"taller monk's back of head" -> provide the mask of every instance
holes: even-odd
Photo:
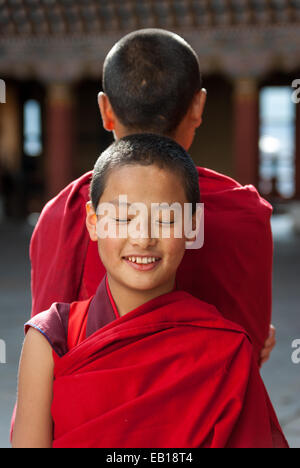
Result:
[[[195,52],[189,44],[179,36],[171,32],[159,29],[144,29],[129,34],[116,43],[107,56],[104,64],[103,75],[103,90],[108,97],[115,113],[122,124],[128,129],[151,132],[169,135],[176,129],[188,110],[196,93],[201,90],[202,81],[198,58]]]

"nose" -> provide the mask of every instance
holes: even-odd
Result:
[[[152,248],[157,242],[157,238],[151,236],[151,220],[144,218],[139,220],[139,224],[134,223],[129,225],[128,232],[128,238],[130,243],[134,246],[138,246],[144,249],[151,246]]]
[[[142,249],[146,249],[150,247],[152,247],[156,245],[156,239],[149,237],[139,237],[139,238],[132,239],[134,238],[129,238],[129,242],[130,242],[132,246],[137,246],[141,248]]]

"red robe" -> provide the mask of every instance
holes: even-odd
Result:
[[[62,358],[55,355],[55,362],[52,413],[54,424],[54,448],[267,448],[288,448],[260,376],[253,354],[252,347],[244,331],[238,326],[223,319],[215,308],[198,300],[183,291],[176,291],[153,300],[104,327],[85,339],[77,334],[78,329],[85,329],[91,300],[71,305],[73,321],[68,331],[76,337],[73,347]]]
[[[268,335],[271,316],[273,243],[270,222],[272,207],[261,198],[253,186],[244,187],[228,177],[204,168],[198,168],[200,189],[205,209],[205,232],[204,247],[199,250],[187,250],[178,271],[177,280],[178,287],[206,302],[215,305],[223,316],[245,328],[252,340],[257,359]],[[95,294],[97,288],[106,271],[99,258],[96,243],[91,242],[85,225],[85,205],[89,198],[89,185],[92,173],[90,172],[71,184],[54,199],[47,204],[41,215],[33,235],[31,244],[33,315],[49,308],[53,302],[71,302],[86,299]]]

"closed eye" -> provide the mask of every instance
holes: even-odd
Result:
[[[128,219],[120,219],[117,218],[113,220],[120,223],[127,223],[131,221]]]
[[[165,225],[170,225],[175,224],[175,221],[171,221],[167,222],[159,220],[160,221],[157,221],[158,224]]]

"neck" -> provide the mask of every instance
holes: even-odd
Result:
[[[107,275],[108,282],[111,294],[120,315],[123,316],[135,309],[152,300],[158,297],[169,293],[173,291],[175,287],[175,278],[172,278],[168,283],[154,289],[148,290],[140,290],[132,289],[115,281],[108,273]]]
[[[172,139],[182,146],[187,152],[190,148],[195,135],[195,131],[191,130],[190,126],[187,126],[185,119],[171,135],[164,135]],[[125,127],[120,124],[118,124],[113,132],[115,141],[125,137],[133,134],[148,133],[138,129],[129,129]]]

